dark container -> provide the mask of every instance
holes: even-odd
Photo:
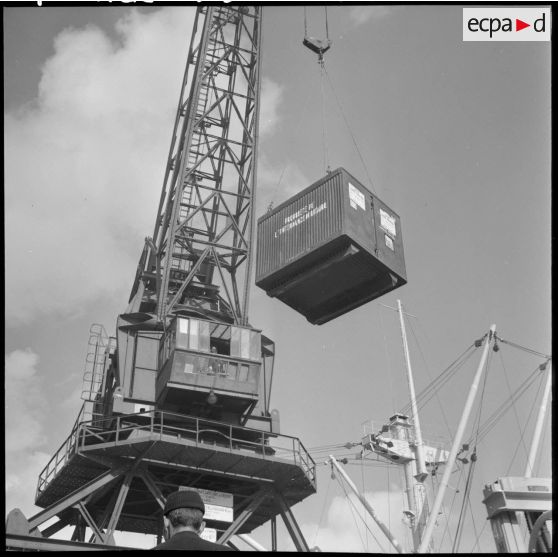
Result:
[[[338,168],[260,218],[257,225],[256,285],[302,314],[313,324],[322,324],[407,283],[401,229],[399,216],[343,168]]]

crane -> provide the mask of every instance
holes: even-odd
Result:
[[[278,413],[269,408],[275,349],[273,341],[249,323],[249,308],[256,181],[261,70],[262,6],[201,5],[197,8],[153,232],[144,242],[126,310],[116,318],[116,336],[109,336],[100,324],[91,328],[82,395],[84,405],[68,437],[40,475],[35,501],[43,510],[29,519],[15,509],[8,516],[9,548],[69,549],[68,544],[51,540],[63,527],[72,526],[75,549],[88,545],[114,545],[115,530],[162,536],[162,510],[167,494],[179,488],[195,487],[212,506],[206,519],[215,539],[233,545],[231,539],[270,521],[273,550],[277,549],[276,518],[281,516],[298,551],[309,550],[290,507],[316,491],[316,466],[299,439],[279,433]]]

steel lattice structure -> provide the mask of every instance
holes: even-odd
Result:
[[[198,6],[182,84],[153,236],[146,239],[126,312],[118,316],[116,338],[108,338],[102,326],[92,327],[84,376],[83,407],[70,435],[41,473],[35,501],[43,510],[28,520],[16,509],[8,516],[11,549],[96,549],[87,542],[113,546],[115,530],[161,536],[161,512],[169,492],[184,486],[230,494],[233,500],[234,520],[229,524],[214,520],[220,542],[234,546],[230,538],[271,522],[273,550],[277,547],[276,518],[281,516],[298,551],[310,550],[290,508],[316,491],[315,464],[298,439],[280,434],[268,407],[275,344],[249,325],[248,308],[254,216],[260,86],[261,6],[222,6]],[[73,526],[72,544],[50,538],[66,526]],[[251,414],[259,398],[263,403],[257,414]],[[224,418],[208,419],[214,408]]]
[[[181,310],[215,316],[236,324],[247,324],[251,259],[250,247],[253,233],[260,78],[261,7],[206,6],[197,11],[173,132],[153,237],[148,238],[139,264],[130,299],[133,310],[155,311],[158,321]],[[202,17],[207,21],[205,25],[199,24]]]

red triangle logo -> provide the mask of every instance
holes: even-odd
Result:
[[[531,25],[521,20],[516,18],[516,31],[519,31],[528,27]]]

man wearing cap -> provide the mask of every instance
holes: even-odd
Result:
[[[198,492],[194,490],[180,490],[169,494],[163,512],[165,542],[156,546],[153,550],[175,550],[218,551],[233,551],[230,547],[204,540],[199,536],[205,527],[203,516],[205,512],[205,506]]]

